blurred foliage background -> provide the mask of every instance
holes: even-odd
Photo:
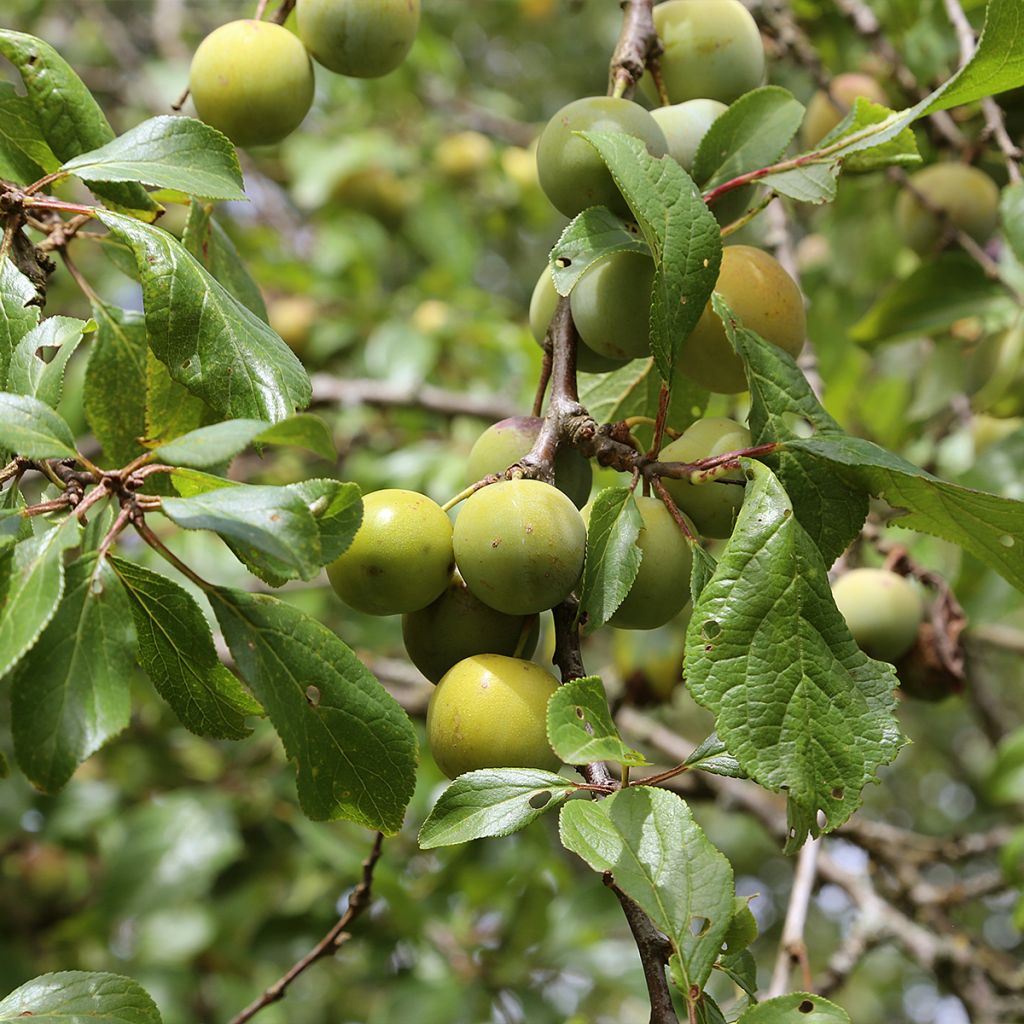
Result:
[[[545,119],[569,99],[603,92],[621,13],[612,0],[425,0],[422,29],[408,62],[387,78],[357,82],[318,71],[315,107],[300,130],[276,148],[241,154],[250,203],[224,205],[218,214],[263,291],[271,321],[307,364],[340,452],[335,465],[293,451],[240,458],[230,471],[237,479],[278,483],[334,473],[365,487],[414,487],[442,502],[466,485],[464,459],[486,420],[406,402],[360,402],[370,381],[390,394],[416,395],[422,384],[477,398],[495,410],[529,411],[541,360],[525,321],[530,292],[564,223],[538,189],[531,145]],[[168,1024],[228,1019],[313,945],[335,920],[370,848],[370,836],[350,825],[310,823],[297,810],[292,773],[269,727],[238,745],[194,738],[140,679],[132,728],[83,766],[60,797],[41,797],[16,775],[0,782],[0,991],[48,970],[77,968],[128,973],[153,992]],[[371,910],[337,958],[310,970],[261,1021],[315,1023],[629,1022],[647,1018],[646,998],[636,953],[617,906],[596,876],[561,850],[549,819],[509,838],[421,854],[414,837],[443,781],[427,755],[403,835],[386,843]],[[832,208],[794,211],[789,226],[809,304],[810,330],[828,410],[846,427],[947,476],[1022,498],[1022,464],[998,437],[1021,429],[1020,408],[1004,401],[997,416],[972,414],[968,369],[992,329],[969,319],[870,349],[851,343],[849,332],[893,281],[912,272],[918,258],[892,242],[895,185],[882,174],[844,179]],[[207,31],[256,7],[229,0],[5,0],[0,22],[49,40],[79,71],[119,131],[168,108],[184,89],[191,52]],[[937,703],[902,701],[901,724],[914,742],[866,795],[866,816],[934,835],[986,829],[1024,801],[1021,769],[998,764],[975,699],[958,695]],[[970,618],[971,676],[1010,722],[1022,721],[1024,602],[1006,583],[948,544],[892,531],[918,562],[948,577]],[[584,651],[618,701],[663,698],[643,712],[697,742],[710,731],[709,718],[677,686],[683,623],[648,634],[600,633]],[[738,809],[695,799],[697,819],[730,858],[763,932],[753,948],[764,973],[770,970],[793,871],[774,838]],[[885,946],[866,957],[837,998],[858,1024],[966,1023],[962,1006],[899,953]],[[322,580],[284,587],[284,596],[329,624],[421,712],[424,690],[402,658],[399,622],[346,611]],[[923,83],[942,79],[956,63],[955,40],[939,0],[878,0],[871,4],[903,59]],[[793,0],[829,71],[872,69],[893,86],[870,46],[827,1]],[[1024,953],[1014,897],[1003,892],[964,906],[962,926],[1005,955]],[[825,885],[814,904],[807,932],[813,969],[822,968],[853,913],[842,890]],[[259,587],[217,541],[169,530],[168,544],[215,583]],[[116,303],[140,309],[139,290],[100,246],[80,240],[75,259],[94,290]],[[88,316],[88,306],[66,273],[57,271],[46,311]],[[815,87],[808,69],[770,59],[770,78],[806,101]],[[87,351],[73,357],[64,410],[78,430],[87,430],[75,397]],[[838,837],[829,849],[853,871],[863,866],[863,853]],[[743,415],[742,399],[715,396],[711,413]],[[1010,130],[1024,125],[1024,97],[1009,96]],[[161,223],[180,234],[185,210],[172,206]],[[997,159],[984,155],[980,164],[1002,184],[1006,177]],[[769,241],[770,227],[757,221],[743,240]],[[7,704],[0,705],[0,749],[8,753]],[[866,546],[855,558],[877,564],[879,555]],[[922,129],[921,149],[930,160],[934,145]],[[941,864],[932,882],[951,881]]]

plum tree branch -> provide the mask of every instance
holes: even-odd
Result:
[[[629,97],[649,64],[656,62],[663,49],[654,27],[653,14],[653,0],[625,0],[621,3],[624,13],[622,27],[610,64],[608,94]]]

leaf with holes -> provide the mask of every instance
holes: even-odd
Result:
[[[582,212],[567,226],[551,251],[549,259],[553,281],[559,294],[568,295],[576,283],[589,267],[599,260],[615,252],[628,251],[650,256],[650,249],[635,227],[603,207],[593,207]]]
[[[585,628],[590,632],[605,624],[626,597],[638,574],[643,553],[636,542],[643,524],[633,493],[628,487],[603,489],[591,503],[587,528],[586,556],[580,590],[580,600],[577,617],[586,616]]]
[[[418,840],[421,849],[430,849],[467,842],[479,838],[504,836],[520,830],[541,815],[561,805],[578,787],[560,776],[543,769],[486,769],[465,773],[449,785],[438,799],[420,830]]]
[[[547,730],[549,742],[562,762],[578,765],[607,760],[629,766],[645,765],[649,763],[643,755],[625,744],[612,720],[607,697],[600,678],[591,676],[569,681],[558,688],[548,701],[547,716]]]
[[[823,997],[810,993],[797,992],[767,1000],[750,1007],[738,1018],[736,1024],[851,1024],[849,1017],[843,1009]]]
[[[161,1024],[161,1016],[154,1002],[143,988],[130,978],[107,973],[76,971],[66,971],[42,975],[27,982],[12,992],[0,1002],[0,1022],[32,1020],[34,1024]]]
[[[13,393],[33,396],[53,408],[57,407],[61,397],[66,366],[68,361],[86,333],[92,333],[98,328],[95,320],[83,321],[73,317],[53,316],[43,320],[34,328],[22,337],[12,353],[8,377],[7,390]]]

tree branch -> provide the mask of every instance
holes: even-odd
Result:
[[[809,990],[811,984],[806,943],[804,937],[807,916],[816,881],[818,858],[822,842],[821,838],[809,840],[801,847],[769,990],[769,997],[784,995],[787,990],[792,966],[799,964],[803,972],[803,986]]]
[[[629,97],[642,76],[648,63],[655,62],[664,51],[653,24],[653,0],[622,0],[621,5],[624,11],[622,28],[610,63],[608,91],[610,95]]]

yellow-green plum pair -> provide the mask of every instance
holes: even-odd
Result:
[[[888,105],[888,100],[884,91],[875,79],[863,73],[852,72],[837,75],[831,81],[828,92],[821,90],[816,92],[808,103],[801,131],[801,143],[804,149],[811,149],[840,123],[849,111],[854,107],[856,99],[862,97],[880,105]]]
[[[458,512],[453,537],[456,563],[470,590],[484,603],[509,615],[527,615],[554,607],[572,593],[582,571],[587,535],[581,515],[570,499],[558,489],[542,481],[521,479],[500,482],[481,488],[465,501]]]
[[[450,778],[478,769],[514,767],[556,770],[560,763],[547,741],[546,717],[548,700],[558,687],[558,681],[546,670],[529,661],[492,654],[472,656],[459,662],[446,673],[431,696],[427,713],[426,731],[428,743],[438,767]]]
[[[744,498],[745,480],[742,470],[735,470],[718,479],[695,485],[687,479],[663,477],[661,481],[677,506],[693,520],[699,533],[710,538],[726,538],[730,536]],[[689,463],[749,447],[751,443],[750,431],[738,422],[724,417],[699,419],[662,450],[659,456],[660,461]]]
[[[493,474],[498,474],[517,462],[531,450],[539,434],[544,420],[538,417],[521,416],[508,418],[491,425],[475,442],[467,460],[467,485]],[[582,507],[589,498],[592,485],[592,468],[589,460],[573,447],[563,446],[557,451],[554,467],[556,487],[568,496],[577,507]]]
[[[413,663],[432,682],[437,683],[453,665],[470,656],[482,654],[518,655],[527,659],[533,656],[539,637],[539,618],[536,614],[523,616],[507,615],[484,604],[472,594],[459,574],[455,573],[442,595],[423,609],[405,614],[402,623],[403,639],[406,651]]]
[[[397,68],[404,60],[416,37],[420,15],[420,0],[297,0],[296,15],[298,35],[316,61],[329,70],[351,77],[370,78],[382,76]]]
[[[193,56],[189,76],[189,89],[199,117],[228,136],[235,144],[247,147],[277,142],[297,128],[311,107],[314,91],[313,72],[309,56],[301,41],[285,28],[274,23],[254,20],[238,20],[219,26],[202,41]]]
[[[896,207],[896,226],[903,240],[920,255],[926,255],[936,246],[950,226],[963,231],[979,243],[985,243],[995,230],[998,222],[999,189],[982,170],[962,163],[943,163],[930,166],[912,175],[909,180],[910,188],[900,193]],[[933,209],[942,211],[941,217],[933,213]]]
[[[857,644],[871,657],[894,662],[908,652],[915,643],[924,612],[922,599],[914,584],[905,577],[886,569],[874,568],[859,568],[847,572],[837,580],[832,589],[835,602]]]
[[[650,353],[650,317],[651,295],[655,272],[654,262],[646,255],[622,251],[612,253],[596,262],[585,271],[573,288],[570,297],[571,313],[582,342],[591,350],[607,358],[623,361],[648,357]]]
[[[767,342],[776,345],[795,357],[804,343],[806,332],[806,319],[802,294],[795,282],[774,257],[760,249],[743,244],[725,247],[715,289],[732,309],[740,325],[751,330]],[[682,344],[677,361],[678,370],[712,392],[735,393],[745,390],[747,385],[742,361],[732,348],[722,323],[709,301],[695,328]]]
[[[542,189],[555,207],[569,218],[592,206],[604,206],[623,216],[632,216],[607,167],[593,147],[575,132],[606,132],[623,133],[640,139],[652,156],[663,157],[668,149],[663,132],[649,112],[634,102],[620,97],[587,97],[570,102],[553,116],[540,135],[537,151],[538,176]]]
[[[538,279],[532,294],[529,309],[529,320],[531,332],[538,344],[543,344],[559,299],[549,268],[545,267]],[[583,372],[604,374],[627,364],[628,360],[612,359],[597,353],[591,349],[581,339],[577,347],[577,369]]]
[[[388,615],[412,612],[425,607],[439,597],[448,585],[454,565],[451,522],[441,507],[423,494],[402,489],[384,489],[363,496],[363,519],[349,548],[327,568],[329,580],[338,596],[353,609],[374,615]]]
[[[642,524],[636,543],[642,554],[638,573],[629,591],[607,623],[622,629],[649,630],[663,625],[678,614],[690,599],[690,574],[693,558],[690,544],[663,503],[657,498],[641,496],[635,499],[642,520]],[[588,505],[581,513],[589,528],[592,506]],[[692,522],[686,522],[695,537],[697,532]]]
[[[764,76],[765,58],[761,37],[754,19],[739,0],[669,0],[653,8],[654,26],[665,50],[660,58],[661,77],[671,104],[698,98],[709,98],[728,103],[761,84]],[[647,72],[641,81],[641,88],[652,102],[659,102],[651,75]]]

